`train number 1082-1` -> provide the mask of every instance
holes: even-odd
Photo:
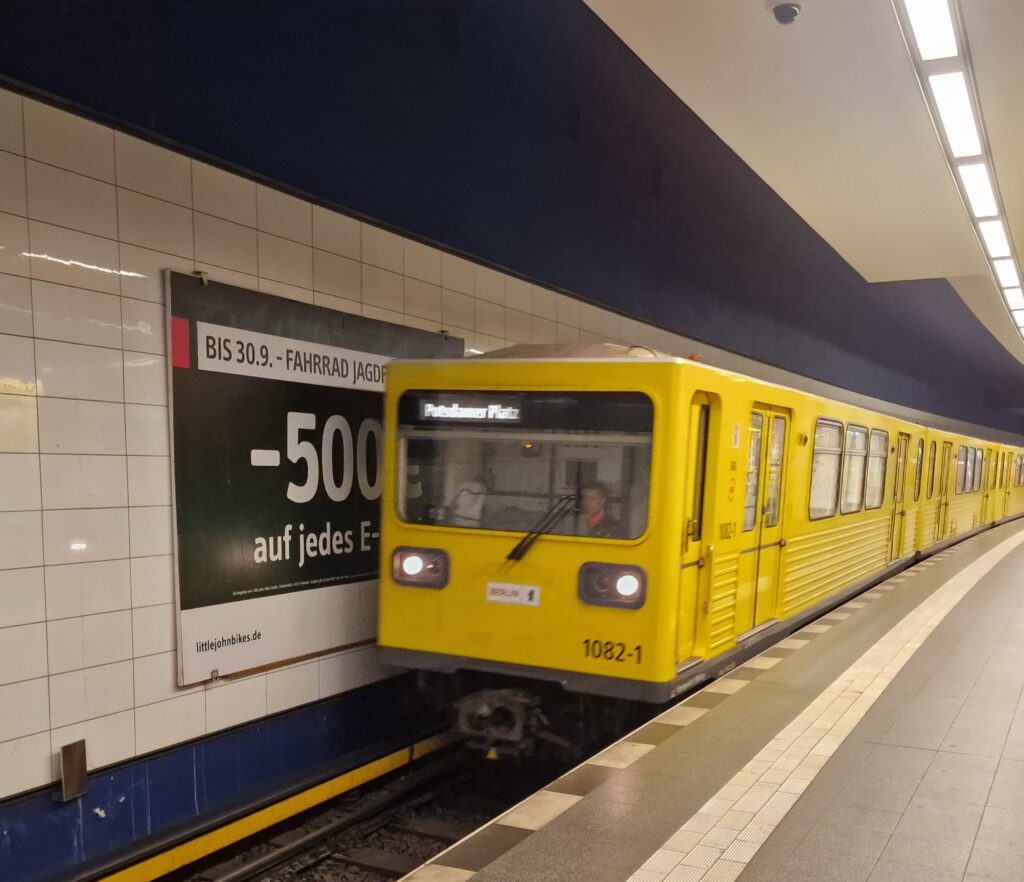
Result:
[[[624,643],[620,642],[583,639],[584,656],[590,658],[621,662],[635,661],[637,665],[641,663],[642,646],[638,644],[629,650]]]

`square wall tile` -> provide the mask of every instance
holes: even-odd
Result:
[[[25,152],[28,157],[101,180],[114,183],[114,134],[111,129],[30,99],[24,100]]]
[[[527,313],[506,307],[505,316],[505,337],[511,341],[526,343],[534,342],[533,337],[533,331],[532,316]]]
[[[130,567],[127,559],[46,567],[45,584],[47,617],[51,620],[91,615],[129,609],[131,605]]]
[[[559,324],[570,325],[578,328],[580,324],[581,302],[564,295],[559,295],[556,304],[556,319]]]
[[[31,253],[30,266],[32,278],[117,295],[121,289],[121,278],[118,274],[118,244],[114,240],[33,220],[29,222],[28,229],[31,249],[26,242],[26,251]]]
[[[404,272],[404,239],[396,234],[368,224],[362,223],[361,228],[361,259],[363,263],[399,274]]]
[[[30,259],[25,255],[30,252],[29,241],[29,221],[25,217],[7,213],[0,213],[0,273],[4,273],[22,276],[30,276]]]
[[[126,352],[124,354],[124,390],[125,402],[133,404],[166,405],[168,401],[168,384],[166,356],[149,353]]]
[[[4,488],[0,496],[0,511],[15,511],[36,510],[41,508],[39,484],[39,457],[35,454],[0,454],[0,488]]]
[[[98,508],[43,511],[43,526],[45,559],[46,565],[55,565],[117,559],[128,557],[128,509]]]
[[[404,281],[401,275],[372,266],[364,264],[362,268],[362,298],[365,305],[380,309],[384,309],[399,313],[404,310]]]
[[[267,677],[267,713],[271,714],[317,700],[318,696],[318,663],[314,661],[268,672]]]
[[[120,661],[132,658],[132,623],[130,609],[114,612],[56,620],[47,623],[47,639],[49,670],[51,675]]]
[[[257,185],[257,226],[260,231],[306,245],[312,245],[312,206],[307,202],[263,185]]]
[[[457,327],[469,330],[473,329],[475,324],[475,300],[472,296],[449,290],[442,290],[442,322],[448,327]]]
[[[126,442],[128,455],[143,455],[170,456],[169,412],[167,407],[127,404],[125,408]]]
[[[505,302],[505,275],[496,270],[482,266],[474,266],[474,284],[473,293],[478,299],[502,306]]]
[[[338,654],[320,658],[318,675],[319,697],[324,698],[351,690],[366,684],[368,680],[364,655],[357,651],[352,650]]]
[[[474,294],[475,275],[475,265],[463,258],[446,253],[442,253],[442,287],[447,289],[465,294]]]
[[[122,352],[118,350],[43,340],[37,340],[35,344],[36,359],[40,395],[50,397],[84,399],[95,401],[122,401],[124,396]],[[3,344],[0,339],[0,353]]]
[[[406,239],[404,243],[404,275],[440,287],[442,283],[442,259],[441,252],[437,249],[421,243]]]
[[[163,355],[166,350],[166,317],[163,305],[145,301],[121,298],[121,323],[124,348],[131,351]]]
[[[124,243],[119,243],[119,256],[121,276],[121,295],[127,298],[161,304],[165,303],[163,271],[167,269],[191,275],[196,266],[192,258],[173,255]]]
[[[256,184],[249,180],[198,161],[192,161],[194,210],[253,228],[257,227],[257,207]]]
[[[403,313],[387,309],[383,309],[369,304],[364,304],[361,312],[364,317],[399,325],[405,325],[405,317]]]
[[[113,764],[133,757],[135,752],[134,721],[134,711],[127,710],[122,712],[92,719],[54,730],[51,734],[51,749],[55,755],[54,762],[62,746],[84,739],[86,743],[87,769],[92,770]]]
[[[188,157],[121,132],[114,132],[117,185],[121,187],[184,206],[192,206],[192,176],[191,161]]]
[[[43,622],[0,629],[0,684],[13,683],[47,676],[46,642],[46,626]]]
[[[46,618],[45,592],[42,567],[12,570],[0,570],[0,628],[33,623],[44,622]]]
[[[35,337],[105,347],[120,348],[122,344],[120,298],[114,295],[40,281],[32,281],[33,314]]]
[[[131,661],[124,661],[113,664],[50,676],[50,704],[51,726],[56,728],[126,710],[132,707],[133,697],[133,666]]]
[[[128,505],[127,472],[127,463],[124,456],[112,456],[69,454],[44,454],[41,459],[43,508],[50,509],[122,508]]]
[[[314,250],[314,290],[359,302],[362,296],[362,270],[360,262],[319,250]]]
[[[32,734],[49,731],[49,706],[47,677],[12,684],[0,687],[0,708],[4,709],[0,716],[0,742],[6,741]]]
[[[124,242],[145,248],[189,258],[193,258],[193,212],[187,208],[127,190],[118,189],[117,195],[119,230],[119,238]]]
[[[27,216],[27,207],[26,162],[22,156],[12,153],[0,151],[0,211],[21,216]]]
[[[497,304],[478,299],[476,305],[475,330],[483,334],[498,337],[505,337],[505,308]]]
[[[224,682],[208,687],[205,693],[206,703],[207,732],[211,733],[262,717],[267,715],[267,696],[266,675],[258,675],[236,682]]]
[[[532,342],[537,343],[556,343],[556,323],[533,315],[531,323]]]
[[[27,395],[0,395],[0,451],[7,453],[34,453],[39,450],[38,420],[36,414],[37,398]]]
[[[313,244],[315,248],[358,261],[361,260],[361,233],[359,221],[318,206],[313,206]]]
[[[546,289],[533,285],[532,287],[532,313],[535,315],[553,322],[557,320],[557,303],[560,295]]]
[[[132,506],[170,506],[172,502],[170,460],[164,457],[141,457],[133,456],[128,458],[128,483],[129,501]]]
[[[250,274],[258,274],[258,239],[257,232],[249,227],[200,213],[195,213],[196,260]]]
[[[53,779],[50,745],[50,733],[46,731],[35,735],[0,743],[0,798],[14,795],[18,793],[49,784]]]
[[[442,288],[412,278],[404,278],[404,312],[408,315],[424,318],[440,322],[442,317]]]
[[[172,510],[169,506],[135,507],[130,508],[131,541],[131,557],[139,557],[172,554]]]
[[[22,97],[8,90],[0,89],[0,149],[20,154],[24,153],[24,135]]]
[[[509,276],[505,276],[505,306],[524,312],[532,311],[533,286],[524,280]]]
[[[137,607],[174,603],[173,555],[160,555],[149,557],[133,557],[130,562],[131,576],[131,598],[132,606]]]
[[[36,383],[36,369],[33,352],[32,338],[9,335],[0,335],[0,394],[21,395],[33,395],[37,394]]]
[[[25,336],[31,336],[33,332],[32,315],[31,286],[27,278],[0,273],[0,334],[9,334]]]
[[[176,649],[176,617],[174,604],[165,605],[136,608],[132,611],[134,656],[138,658],[144,656],[169,652]]]
[[[38,415],[40,438],[40,448],[43,453],[125,454],[125,410],[123,404],[52,398],[41,398],[38,402]]]
[[[117,213],[115,189],[111,184],[52,166],[29,160],[27,166],[28,216],[34,220],[111,239],[117,239]]]
[[[177,652],[167,652],[134,659],[134,682],[136,707],[162,702],[184,695],[201,693],[205,690],[203,685],[180,689],[177,684]]]
[[[258,260],[260,277],[312,290],[313,270],[312,250],[310,246],[261,232],[258,236]]]
[[[37,511],[25,511],[23,512],[0,513],[0,570],[34,567],[40,566],[43,561],[43,551],[41,513]]]
[[[136,745],[137,756],[198,738],[206,734],[206,695],[201,692],[138,708],[135,709]]]

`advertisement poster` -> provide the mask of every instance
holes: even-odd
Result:
[[[169,359],[176,540],[179,682],[185,685],[368,641],[375,637],[379,532],[379,500],[383,482],[381,413],[385,364],[392,358],[461,357],[460,340],[168,272]]]

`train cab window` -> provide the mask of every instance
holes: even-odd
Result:
[[[937,445],[933,439],[930,444],[929,452],[928,471],[927,494],[928,499],[932,498],[934,489],[935,469]]]
[[[914,487],[914,500],[916,503],[919,499],[922,486],[922,481],[924,461],[924,439],[919,439],[917,454],[917,462]]]
[[[398,515],[407,522],[486,530],[524,532],[545,521],[544,532],[606,539],[639,537],[647,528],[654,408],[648,396],[631,392],[478,392],[420,390],[405,392],[399,402]]]
[[[974,492],[980,490],[982,486],[983,472],[984,454],[981,449],[975,449],[975,465],[973,487]]]
[[[868,431],[865,427],[850,425],[846,429],[845,447],[843,461],[840,512],[846,514],[860,511],[863,507]]]
[[[816,520],[836,515],[842,452],[843,427],[841,423],[819,418],[816,423],[812,463],[812,470],[809,503],[809,519]]]
[[[884,497],[886,470],[889,439],[887,432],[880,430],[872,430],[870,440],[870,447],[867,468],[865,503],[866,509],[876,509],[881,507]],[[916,488],[920,490],[920,455],[919,457],[918,474]]]
[[[956,476],[955,493],[959,495],[963,493],[965,488],[968,458],[968,449],[962,445],[958,449],[956,467]]]
[[[757,520],[757,511],[759,496],[761,452],[763,426],[763,415],[754,411],[751,415],[750,434],[746,480],[746,487],[743,532],[753,530]]]

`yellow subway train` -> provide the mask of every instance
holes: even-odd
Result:
[[[661,703],[743,660],[866,586],[980,529],[1024,513],[1024,448],[945,431],[648,350],[604,345],[604,356],[553,354],[528,346],[463,361],[395,362],[388,367],[379,639],[387,661],[410,669],[483,671],[557,683],[577,692]]]

